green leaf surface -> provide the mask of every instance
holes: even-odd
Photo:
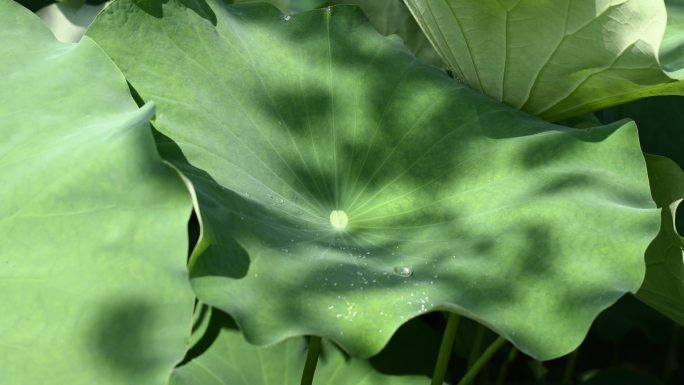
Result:
[[[670,159],[658,156],[648,155],[646,158],[653,197],[659,207],[662,207],[662,225],[659,233],[646,252],[647,271],[645,281],[637,293],[637,298],[684,326],[684,238],[676,232],[674,217],[677,208],[684,199],[684,172]]]
[[[311,10],[323,6],[326,1],[324,0],[233,0],[229,3],[236,4],[252,3],[261,2],[265,2],[271,4],[275,6],[285,13],[296,13]]]
[[[4,384],[86,384],[91,385],[166,384],[173,366],[182,358],[190,334],[193,294],[187,279],[187,244],[186,225],[192,202],[178,174],[160,161],[147,123],[154,110],[149,105],[139,110],[130,96],[123,76],[106,55],[87,37],[78,44],[57,43],[40,19],[16,3],[4,0],[0,1],[0,67],[4,76],[0,93],[0,202],[0,303],[0,382]]]
[[[418,58],[439,68],[443,68],[446,66],[430,43],[425,35],[420,28],[402,0],[375,0],[371,1],[361,0],[331,0],[326,3],[330,5],[351,4],[359,6],[372,24],[381,34],[386,35],[396,34],[403,39],[404,43]]]
[[[270,0],[234,0],[232,4],[239,4],[259,2],[267,2],[277,7],[285,13],[296,13],[326,6],[331,6],[344,4],[359,6],[375,28],[383,35],[396,35],[400,37],[411,51],[418,57],[428,63],[440,68],[446,67],[444,63],[431,45],[402,0],[375,0],[371,1],[363,0]]]
[[[258,347],[247,343],[239,331],[234,327],[222,327],[219,335],[209,349],[189,363],[174,370],[169,385],[254,385],[299,385],[306,354],[307,345],[305,338],[292,338],[270,347]],[[324,342],[321,356],[315,372],[313,384],[356,385],[411,385],[425,383],[430,380],[421,376],[401,376],[387,375],[377,372],[367,361],[347,358],[341,351],[328,342]]]
[[[227,3],[237,4],[241,4],[254,3],[262,2],[270,4],[278,8],[281,12],[288,13],[289,11],[289,6],[291,2],[290,0],[264,0],[266,1],[258,0],[232,0]]]
[[[660,57],[663,67],[671,71],[675,71],[684,67],[684,0],[665,0],[667,15],[667,25],[659,51]]]
[[[406,0],[407,5],[441,56],[463,82],[475,89],[507,104],[552,121],[560,120],[648,96],[671,94],[684,94],[680,62],[684,62],[683,56],[668,48],[663,60],[659,60],[659,51],[667,22],[666,8],[662,0],[479,0]],[[667,48],[684,42],[684,36],[672,28],[668,36]]]
[[[593,318],[627,291],[637,290],[644,275],[643,251],[658,231],[659,215],[649,195],[646,171],[634,124],[624,122],[582,130],[552,125],[491,100],[448,78],[443,72],[417,61],[397,40],[380,36],[355,7],[336,7],[284,17],[274,8],[264,5],[233,7],[209,3],[217,17],[216,26],[173,0],[164,5],[162,18],[151,16],[128,1],[119,1],[104,10],[88,32],[113,58],[142,97],[160,105],[153,125],[173,141],[164,141],[164,153],[192,180],[199,204],[203,235],[190,263],[193,286],[202,301],[231,313],[251,343],[270,344],[301,334],[320,335],[336,342],[354,355],[368,356],[379,351],[398,327],[411,318],[431,310],[452,310],[482,322],[529,354],[544,360],[570,352],[581,342]]]

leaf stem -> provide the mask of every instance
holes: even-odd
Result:
[[[503,385],[509,368],[510,364],[514,361],[518,354],[518,349],[512,346],[505,360],[500,369],[500,371],[496,381],[496,385]]]
[[[442,339],[432,379],[431,385],[441,385],[443,384],[451,354],[460,318],[460,316],[454,313],[449,313],[446,327]]]
[[[481,352],[482,345],[485,332],[485,328],[482,324],[477,324],[476,330],[474,339],[469,356],[468,361],[468,368],[472,367],[479,356]]]
[[[507,341],[501,337],[497,337],[497,339],[490,344],[461,379],[457,385],[467,385],[471,383],[479,373],[485,366],[491,358]]]
[[[561,384],[568,385],[572,383],[572,379],[574,375],[577,359],[579,352],[579,347],[573,351],[568,358],[562,379]]]
[[[321,337],[315,336],[310,336],[307,355],[306,361],[301,380],[301,385],[310,385],[313,383],[313,379],[314,375],[321,349]]]

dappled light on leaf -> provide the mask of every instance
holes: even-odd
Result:
[[[379,351],[399,326],[418,315],[437,310],[454,311],[482,322],[534,357],[545,359],[566,354],[580,343],[594,317],[628,291],[636,291],[643,277],[643,252],[658,228],[659,220],[647,187],[647,175],[634,124],[623,122],[581,130],[549,124],[476,93],[414,57],[398,40],[379,35],[356,8],[343,6],[291,15],[289,22],[273,7],[262,5],[228,6],[210,1],[218,24],[202,22],[198,16],[173,0],[163,6],[164,18],[156,21],[126,1],[118,1],[101,15],[88,33],[118,63],[142,98],[159,104],[155,127],[169,139],[160,144],[162,153],[192,181],[198,200],[203,235],[190,261],[193,287],[202,301],[232,314],[249,342],[263,345],[276,343],[294,335],[309,334],[331,339],[353,355],[368,356]]]
[[[57,42],[39,18],[12,1],[0,1],[0,66],[4,73],[0,96],[0,260],[0,302],[4,308],[0,317],[0,384],[120,385],[125,384],[165,385],[171,368],[183,357],[189,336],[193,294],[188,282],[186,225],[192,205],[190,197],[178,174],[159,159],[148,123],[155,110],[151,103],[139,109],[129,94],[123,75],[95,43],[85,36],[78,44]]]

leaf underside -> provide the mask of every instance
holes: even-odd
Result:
[[[486,0],[479,1],[461,0],[405,0],[407,4],[437,51],[463,82],[477,90],[514,107],[551,121],[556,121],[648,96],[671,94],[684,95],[684,84],[680,81],[684,75],[679,64],[684,61],[675,46],[684,39],[679,32],[679,19],[672,18],[662,58],[659,51],[668,20],[665,6],[662,1],[644,0]]]

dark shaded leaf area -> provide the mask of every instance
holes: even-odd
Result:
[[[540,363],[521,353],[508,344],[499,350],[477,378],[475,384],[486,385],[556,385],[579,384],[602,385],[651,385],[680,384],[684,379],[684,372],[680,360],[684,352],[684,335],[674,328],[672,322],[631,296],[626,296],[599,316],[581,347],[570,355],[557,359]],[[372,368],[363,370],[388,375],[382,380],[376,377],[377,383],[395,384],[391,378],[410,378],[409,384],[429,384],[446,319],[442,314],[431,313],[409,321],[401,327],[382,351],[366,361]],[[211,308],[209,327],[174,374],[172,385],[217,385],[221,382],[203,382],[206,371],[199,366],[213,363],[204,355],[215,344],[221,344],[219,337],[223,333],[228,339],[236,330],[235,320],[219,310]],[[465,374],[470,359],[495,339],[496,334],[469,319],[461,319],[446,381],[454,385]],[[305,354],[305,338],[290,341],[296,345],[299,353],[291,362],[291,383],[296,385]],[[256,348],[239,339],[231,339],[238,358],[245,349]],[[329,345],[322,358],[323,365],[342,351]],[[338,378],[330,384],[358,384]],[[317,373],[317,380],[325,385],[327,376]],[[229,378],[239,377],[235,371],[222,373]],[[284,377],[286,372],[283,368],[274,375]],[[271,384],[267,381],[259,382],[262,377],[256,376],[257,383]],[[226,362],[214,361],[219,369]],[[236,357],[233,365],[242,362]],[[193,359],[198,360],[199,365],[191,363]],[[247,358],[243,364],[251,365]]]

